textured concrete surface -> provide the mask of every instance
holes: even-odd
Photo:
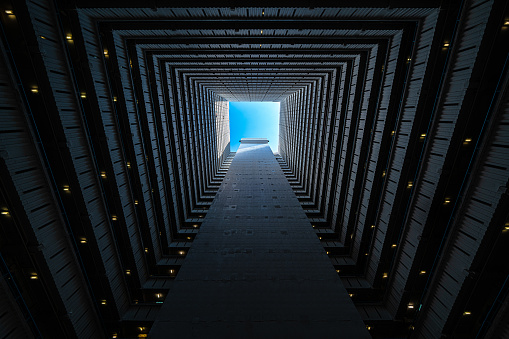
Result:
[[[242,143],[238,151],[177,277],[151,330],[149,337],[156,338],[371,338],[367,330],[328,258],[303,210],[267,144]]]

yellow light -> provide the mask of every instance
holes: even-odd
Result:
[[[470,311],[466,311],[462,313],[464,314],[462,315],[466,316],[471,315],[471,312]]]
[[[144,333],[140,333],[142,334],[138,334],[138,338],[147,338],[148,336],[148,334]]]
[[[113,333],[112,336],[112,338],[117,338],[117,333]]]
[[[131,273],[131,271],[130,270],[126,270],[125,273],[126,275],[130,275]]]
[[[155,295],[157,298],[161,298],[164,296],[160,293],[156,293]]]
[[[261,34],[263,34],[263,30],[261,30]]]
[[[72,35],[71,34],[67,34],[66,36],[66,40],[72,40]]]
[[[0,214],[5,215],[9,215],[9,211],[5,210],[4,210],[0,212],[2,213]]]
[[[386,173],[385,169],[382,173],[382,177],[385,177]]]
[[[395,248],[398,246],[396,244],[392,244],[391,247],[391,248]]]
[[[427,274],[426,273],[426,271],[423,270],[418,273],[421,275]]]
[[[316,226],[314,225],[311,226],[314,228],[316,228]]]
[[[103,53],[106,57],[108,54],[108,50],[104,50]]]
[[[426,134],[421,134],[420,136],[420,140],[423,140],[426,136]]]
[[[63,186],[63,190],[67,192],[70,192],[70,189],[68,185],[64,185],[66,186]]]
[[[372,225],[371,228],[374,229],[375,227],[375,225]]]
[[[131,166],[130,162],[127,162],[127,167],[130,168],[131,168]]]
[[[106,305],[107,304],[106,300],[101,300],[100,304],[101,302],[101,305]]]
[[[80,97],[84,99],[87,97],[85,92],[81,92]]]
[[[136,205],[140,204],[139,203],[138,200],[135,200],[134,203]]]
[[[320,241],[322,238],[323,237],[319,237]]]
[[[191,240],[192,238],[188,236],[187,239],[187,240]]]
[[[382,279],[383,277],[384,279],[388,277],[388,273],[383,273]]]
[[[262,47],[261,43],[260,46],[261,47]]]
[[[395,131],[392,131],[391,134],[392,137],[395,133]]]
[[[407,62],[410,62],[411,60],[411,58],[409,56],[407,59]]]
[[[146,329],[146,327],[138,327],[138,330],[141,331],[145,331]]]
[[[464,140],[464,144],[468,144],[473,140],[470,138],[468,138]]]
[[[355,295],[352,293],[350,293],[349,296],[352,297]]]
[[[148,248],[146,248],[144,249],[145,253],[148,253],[149,252]]]
[[[407,307],[409,308],[407,309],[413,309],[414,307],[414,305],[410,303],[410,305],[409,303]]]
[[[444,203],[445,205],[450,203],[451,202],[450,198],[445,198]]]
[[[113,97],[113,101],[116,102],[117,102],[117,97]]]
[[[38,280],[38,276],[37,273],[33,273],[30,275],[30,279],[33,280]]]
[[[81,238],[80,241],[81,244],[86,244],[87,243],[87,239],[85,238]]]
[[[262,15],[264,15],[264,11],[262,11]]]
[[[31,92],[34,93],[38,93],[38,88],[37,87],[33,87],[32,89],[31,87]]]
[[[413,186],[413,182],[411,181],[409,181],[407,187],[408,188],[414,187]]]
[[[338,269],[335,270],[337,271],[335,272],[340,273],[340,270]]]
[[[326,251],[327,256],[329,253],[329,251]]]
[[[504,24],[504,26],[509,26],[509,21],[506,21]]]
[[[13,15],[14,14],[12,10],[5,10],[5,13],[8,15]]]
[[[450,45],[450,43],[446,42],[445,42],[443,46],[445,47],[449,47]]]
[[[368,331],[371,330],[371,326],[366,325],[366,327]]]
[[[114,222],[115,221],[117,220],[117,216],[116,215],[112,215],[111,218]]]
[[[185,251],[179,251],[179,253],[178,251],[179,255],[185,255]]]
[[[42,39],[46,40],[46,37],[45,37],[41,35],[39,37]]]
[[[175,272],[175,270],[174,269],[170,269],[169,272],[170,274],[174,274]]]
[[[368,256],[369,254],[370,253],[365,253],[365,256]]]
[[[105,171],[101,171],[100,175],[102,178],[106,178],[106,172]]]

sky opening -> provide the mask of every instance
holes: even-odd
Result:
[[[240,138],[267,138],[270,146],[273,152],[278,152],[279,128],[279,118],[280,102],[229,102],[230,139],[230,147],[231,151],[236,152],[240,144]]]

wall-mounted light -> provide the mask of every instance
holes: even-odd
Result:
[[[421,134],[420,137],[421,142],[422,141],[426,138],[426,134]]]
[[[106,172],[105,171],[101,171],[100,174],[100,175],[102,178],[106,178],[107,176],[106,177]]]
[[[113,99],[114,102],[117,102],[117,97],[114,96]]]
[[[382,177],[385,177],[386,173],[385,169],[382,173]]]
[[[394,129],[391,133],[391,136],[394,136],[395,132]]]
[[[451,202],[450,198],[445,198],[444,203],[444,205],[446,205],[450,203]]]
[[[397,246],[397,244],[393,244],[392,243],[391,248],[396,248]]]
[[[128,268],[125,272],[126,275],[131,275],[131,272]]]
[[[336,272],[339,273],[341,272],[340,269],[336,269]]]
[[[156,298],[162,298],[163,296],[163,294],[161,293],[157,293],[155,294]]]
[[[116,221],[117,220],[117,216],[116,215],[112,215],[111,217],[112,221]]]
[[[37,273],[31,273],[30,278],[30,280],[38,280],[39,278]]]
[[[140,204],[139,203],[138,200],[135,200],[134,203],[136,205]]]
[[[372,327],[368,325],[366,325],[366,328],[369,332],[372,328]]]
[[[509,20],[507,21],[505,21],[503,26],[507,26],[505,27],[509,26]]]
[[[108,56],[108,50],[104,50],[103,53],[105,56]]]
[[[419,272],[419,275],[423,275],[426,274],[426,271],[422,270]]]
[[[414,307],[413,303],[409,303],[407,306],[408,309],[414,309]]]
[[[409,181],[407,185],[407,188],[409,188],[413,187],[413,182],[411,181]]]
[[[178,254],[181,255],[185,255],[185,251],[179,251]]]
[[[106,299],[105,301],[104,299],[100,301],[100,304],[103,305],[107,305]]]
[[[87,238],[83,237],[81,238],[80,239],[80,243],[82,244],[86,244],[87,242]]]
[[[355,296],[353,295],[355,294],[351,293],[349,295],[351,298]]]
[[[117,338],[117,333],[113,333],[112,336],[113,339]]]
[[[468,145],[472,140],[471,138],[466,138],[463,143],[464,145]]]
[[[44,40],[46,40],[46,37],[41,35],[39,37]]]
[[[63,187],[63,191],[66,191],[64,192],[70,193],[70,187],[68,185],[64,185]]]
[[[174,274],[175,272],[175,270],[174,269],[170,269],[169,272],[170,274]]]
[[[471,312],[469,311],[464,311],[463,314],[463,316],[467,316],[471,315]]]
[[[5,14],[10,15],[14,15],[13,10],[5,10],[5,12],[4,10]]]
[[[32,87],[31,90],[31,92],[36,94],[36,93],[40,92],[38,90],[38,87]]]
[[[388,277],[388,273],[383,273],[382,279],[383,277],[384,279]]]
[[[9,216],[9,211],[5,209],[1,211],[0,213],[2,214],[0,215]]]
[[[72,35],[70,34],[66,34],[66,38],[65,36],[66,40],[72,40]]]
[[[125,163],[127,164],[127,168],[131,168],[131,166],[130,162]]]
[[[509,222],[507,222],[506,224],[505,222],[504,229],[504,230],[509,231]]]
[[[146,331],[146,327],[144,327],[140,326],[139,328],[138,326],[138,330],[141,332]]]
[[[443,47],[446,48],[450,46],[450,43],[448,42],[444,42]]]
[[[83,99],[87,98],[87,96],[85,92],[81,92],[80,97]]]
[[[148,250],[150,249],[146,248],[144,249],[145,253],[148,253],[150,251]]]

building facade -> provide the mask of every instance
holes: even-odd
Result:
[[[279,153],[275,156],[317,237],[362,320],[372,337],[454,338],[509,337],[508,185],[509,173],[509,97],[508,93],[509,5],[503,0],[399,1],[244,1],[241,8],[230,1],[205,2],[192,0],[170,6],[162,1],[107,3],[103,1],[9,0],[2,2],[0,66],[0,223],[0,334],[4,337],[104,337],[133,338],[146,336],[163,312],[170,312],[172,285],[181,286],[188,253],[205,223],[220,191],[235,155],[229,148],[228,101],[276,101],[281,103]],[[191,273],[202,278],[205,271],[198,267]]]

